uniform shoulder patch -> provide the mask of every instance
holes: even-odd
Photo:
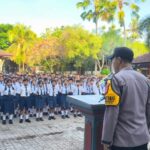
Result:
[[[114,91],[116,90],[113,90],[112,83],[112,81],[110,80],[108,80],[106,86],[105,101],[105,105],[108,106],[118,106],[120,102],[120,97],[118,93]]]

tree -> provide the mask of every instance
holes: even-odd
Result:
[[[99,59],[97,61],[98,67],[100,72],[101,72],[103,68],[106,63],[107,62],[105,58],[110,55],[113,51],[114,48],[119,46],[123,46],[123,39],[120,34],[120,30],[116,30],[113,25],[112,27],[110,27],[108,31],[103,32],[101,36],[102,40],[102,46],[98,57]]]
[[[14,27],[12,25],[8,24],[0,24],[0,49],[4,49],[4,50],[8,48],[11,44],[9,40],[8,35],[9,30],[10,30]]]
[[[16,24],[8,33],[9,41],[11,42],[11,46],[6,50],[11,53],[12,53],[13,56],[12,59],[14,61],[19,65],[19,72],[22,67],[23,72],[24,70],[25,72],[25,65],[27,61],[27,57],[28,53],[32,52],[30,51],[34,43],[36,38],[36,34],[32,31],[31,30],[30,28],[25,26],[25,25],[20,24]]]
[[[139,2],[144,2],[144,0],[135,1],[133,0],[130,1],[126,0],[114,0],[112,1],[116,2],[117,9],[116,10],[116,14],[117,14],[120,26],[123,27],[124,43],[125,46],[126,44],[127,37],[126,33],[126,29],[125,14],[125,10],[128,9],[129,9],[129,10],[131,13],[131,18],[137,20],[139,19],[139,14],[138,14],[140,9],[139,5],[138,7]]]
[[[111,1],[107,0],[101,1],[103,0],[83,0],[82,2],[78,2],[77,4],[77,8],[82,8],[83,10],[83,14],[82,12],[81,17],[84,21],[86,19],[90,21],[91,19],[94,23],[95,25],[95,29],[97,35],[98,33],[98,22],[101,18],[101,20],[110,22],[112,21],[114,17],[114,13],[116,8],[116,2]],[[95,74],[97,71],[97,63],[98,59],[96,59],[95,62]]]
[[[127,37],[126,41],[127,40],[131,40],[132,42],[137,41],[140,39],[139,29],[138,28],[139,20],[135,18],[134,17],[131,21],[131,22],[128,29],[126,29]]]
[[[149,50],[145,44],[141,42],[136,41],[134,42],[127,42],[127,46],[133,50],[134,54],[134,58],[135,58],[144,54],[148,53],[149,51]]]
[[[47,30],[46,31],[42,36],[42,37],[37,40],[34,45],[31,52],[28,56],[28,64],[30,64],[30,66],[39,65],[44,65],[46,69],[49,69],[52,73],[53,71],[53,66],[57,64],[58,62],[58,60],[57,60],[60,54],[59,53],[59,39],[56,37],[52,36],[52,33]]]
[[[90,33],[82,28],[83,27],[77,26],[73,26],[75,27],[65,27],[62,33],[61,38],[61,42],[63,50],[64,55],[65,55],[67,60],[70,61],[75,60],[75,62],[74,66],[77,68],[81,68],[85,61],[90,57],[94,59],[98,59],[97,57],[101,47],[102,41],[100,37],[100,36]]]
[[[139,24],[139,30],[140,34],[141,34],[145,33],[146,39],[146,43],[149,48],[150,48],[150,16],[142,20],[141,21]]]
[[[82,8],[83,10],[83,14],[82,12],[81,17],[84,21],[86,19],[90,21],[91,20],[95,23],[96,35],[98,32],[98,22],[100,19],[106,21],[112,21],[114,16],[113,15],[115,11],[116,7],[115,3],[117,2],[112,2],[108,0],[103,1],[101,0],[83,0],[82,2],[78,2],[77,4],[77,8]]]
[[[111,55],[110,54],[114,51],[112,50],[116,47],[123,46],[123,39],[120,34],[120,30],[113,29],[109,29],[109,31],[103,33],[101,36],[103,40],[102,45],[102,51],[105,56]]]

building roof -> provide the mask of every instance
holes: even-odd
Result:
[[[133,60],[133,64],[144,63],[150,63],[150,53],[146,53],[148,54],[145,54],[136,58]]]
[[[4,58],[12,56],[13,55],[2,50],[0,50],[0,58]]]

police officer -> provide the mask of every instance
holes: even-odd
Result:
[[[131,64],[134,54],[129,48],[125,47],[119,47],[115,49],[113,55],[109,57],[112,61],[112,70],[114,74],[111,79],[107,80],[105,98],[105,103],[106,107],[103,124],[102,141],[105,149],[118,150],[147,150],[147,144],[150,139],[149,131],[150,123],[150,81],[143,75],[133,70]]]

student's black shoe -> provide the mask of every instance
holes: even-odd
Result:
[[[78,115],[74,114],[74,118],[78,117],[76,116]]]
[[[36,121],[40,121],[40,119],[38,118],[36,118]]]
[[[58,111],[58,114],[61,114],[61,111]]]
[[[53,115],[51,118],[51,119],[55,120],[56,119]]]
[[[28,116],[33,117],[33,115],[31,114]]]
[[[46,116],[49,114],[46,112],[44,112],[43,115]]]
[[[74,113],[74,110],[69,111],[72,113]]]
[[[70,118],[69,115],[64,116],[67,118]]]
[[[30,123],[32,122],[28,119],[26,119],[25,122]]]
[[[36,117],[36,114],[32,115],[35,117]]]
[[[2,123],[4,125],[6,125],[6,120],[3,120]]]
[[[82,117],[82,115],[80,114],[78,114],[78,117]]]
[[[20,118],[19,123],[23,123],[23,119],[21,119]]]
[[[55,115],[58,115],[58,112],[54,112]]]
[[[44,119],[43,118],[39,118],[40,121],[44,121]]]
[[[13,121],[11,120],[9,120],[9,124],[13,124]]]
[[[65,119],[65,116],[63,115],[60,117],[63,119]]]
[[[48,120],[51,120],[52,119],[50,115],[48,118]]]

